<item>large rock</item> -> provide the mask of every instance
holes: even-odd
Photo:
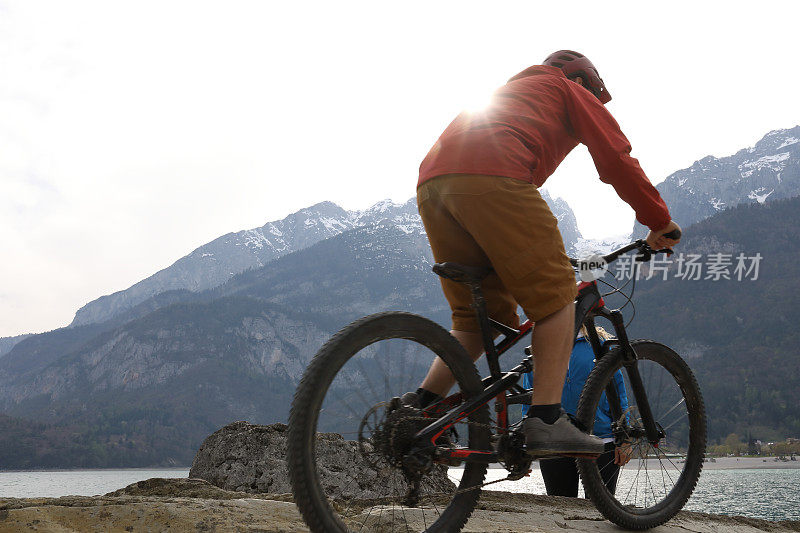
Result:
[[[175,532],[179,533],[202,532],[305,533],[309,531],[292,502],[261,498],[242,493],[227,493],[215,487],[206,487],[206,496],[198,496],[198,489],[204,490],[196,484],[186,484],[184,480],[157,480],[150,480],[161,487],[156,492],[165,495],[141,495],[142,492],[153,492],[138,486],[131,486],[106,496],[69,496],[60,498],[0,499],[0,533],[57,532]]]
[[[105,494],[106,497],[121,497],[125,496],[140,497],[177,497],[211,499],[220,500],[251,497],[251,494],[223,490],[205,480],[188,478],[150,478],[136,482],[118,490]]]
[[[225,426],[206,438],[195,456],[188,477],[204,479],[221,488],[232,491],[256,493],[287,493],[291,491],[286,464],[286,434],[288,427],[284,424],[274,424],[266,426],[255,425],[240,421]]]
[[[227,491],[282,494],[291,492],[286,461],[287,444],[286,440],[288,427],[281,423],[265,426],[239,421],[225,426],[208,437],[202,444],[193,461],[189,477],[203,479]],[[380,472],[363,459],[356,441],[347,441],[337,433],[319,433],[317,437],[318,474],[327,494],[350,498],[366,499],[394,495],[405,490],[398,478],[393,485],[387,484],[386,472]],[[447,476],[444,469],[440,468],[423,479],[422,491],[451,492],[456,488]]]

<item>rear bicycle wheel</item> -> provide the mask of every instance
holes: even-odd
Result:
[[[373,531],[460,531],[475,507],[487,468],[486,464],[470,463],[459,469],[436,464],[415,471],[404,459],[414,445],[412,435],[430,423],[417,410],[400,408],[390,400],[418,387],[435,357],[440,357],[455,375],[457,387],[466,399],[483,390],[474,365],[459,343],[442,327],[422,317],[406,313],[390,312],[366,317],[347,326],[323,346],[310,363],[296,391],[290,414],[287,455],[290,478],[296,503],[310,529],[315,532]],[[489,410],[484,404],[458,426],[458,437],[450,436],[453,444],[484,450],[489,450]],[[416,502],[409,502],[409,488],[418,488]]]
[[[638,356],[637,364],[657,427],[663,432],[663,437],[654,445],[645,437],[641,414],[625,371],[623,378],[628,404],[617,429],[630,438],[631,462],[620,468],[619,475],[607,485],[596,460],[579,460],[578,464],[586,494],[606,518],[620,526],[630,529],[649,529],[664,523],[682,509],[695,487],[702,469],[706,443],[706,423],[703,399],[697,383],[689,367],[679,355],[664,345],[648,341],[634,341],[632,344]],[[605,389],[624,365],[619,351],[612,351],[597,362],[584,387],[577,411],[577,417],[586,427],[593,428],[598,408],[607,404]],[[598,435],[603,438],[614,438],[613,434]]]

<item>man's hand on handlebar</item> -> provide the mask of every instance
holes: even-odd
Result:
[[[681,234],[681,230],[677,223],[670,221],[670,223],[664,228],[658,232],[650,231],[645,239],[648,244],[653,250],[657,250],[665,248],[671,248],[680,242]]]

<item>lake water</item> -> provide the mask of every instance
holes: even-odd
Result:
[[[800,520],[800,469],[788,469],[776,465],[768,469],[741,469],[733,468],[704,470],[697,487],[686,508],[701,512],[746,516],[771,520]],[[177,478],[188,476],[188,469],[130,469],[126,470],[44,471],[14,472],[0,472],[0,497],[55,497],[67,495],[99,495],[116,490],[134,482],[154,477]],[[487,487],[496,490],[545,494],[544,484],[538,470],[534,469],[530,476],[515,482],[503,482]],[[490,469],[487,475],[487,481],[506,477],[503,469]]]
[[[117,490],[135,482],[155,477],[164,478],[187,478],[189,471],[188,467],[177,469],[118,469],[43,471],[0,471],[0,498],[8,498],[57,497],[69,495],[82,495],[87,496],[100,495]]]
[[[684,509],[689,510],[717,514],[737,515],[770,520],[800,520],[800,468],[772,468],[766,469],[737,469],[733,468],[715,469],[704,469],[693,494]],[[497,490],[538,494],[546,494],[544,483],[538,469],[534,467],[533,472],[527,477],[517,481],[502,482],[486,487],[486,490]],[[506,477],[506,470],[491,468],[487,473],[486,482]],[[625,486],[624,480],[620,480],[621,491]],[[580,495],[584,492],[581,486]]]

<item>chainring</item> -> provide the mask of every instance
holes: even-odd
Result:
[[[501,435],[497,443],[496,450],[500,458],[502,463],[509,472],[507,479],[512,480],[518,480],[527,475],[531,471],[532,458],[525,451],[525,438],[521,431],[513,430],[508,433]]]

